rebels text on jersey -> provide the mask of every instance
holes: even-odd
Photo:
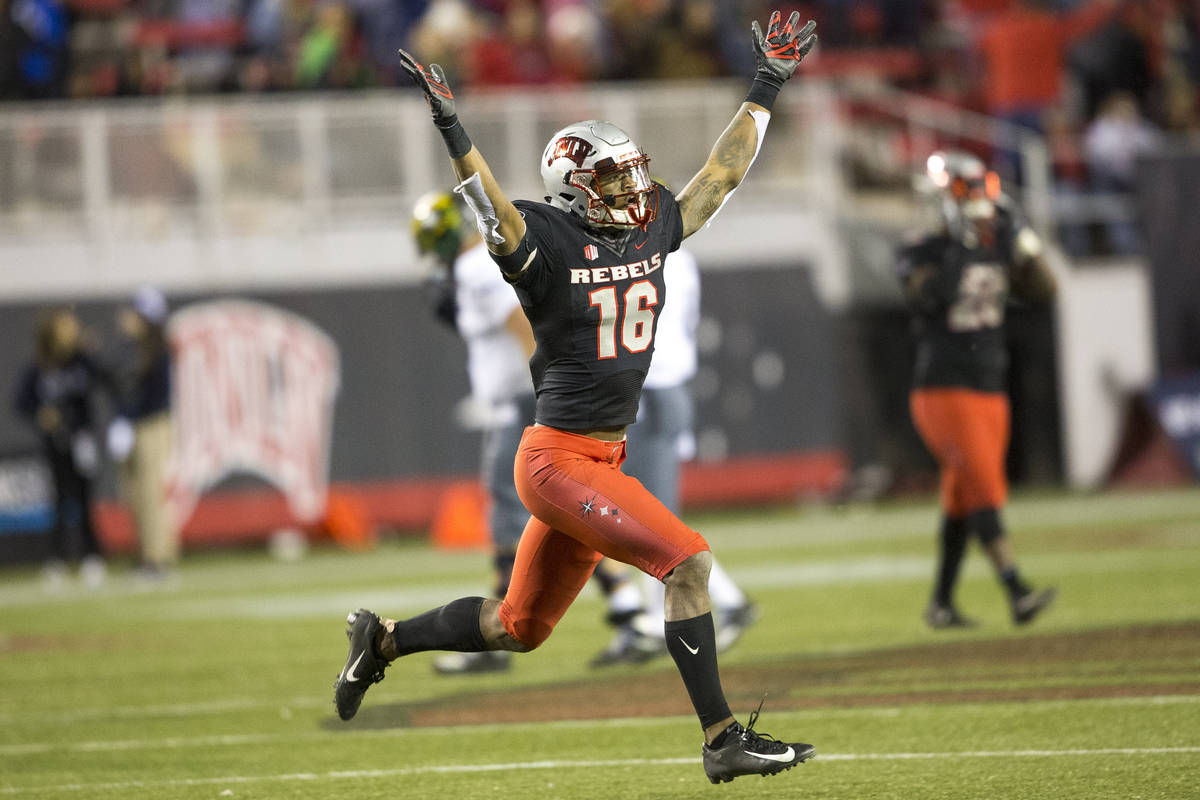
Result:
[[[581,219],[546,204],[521,201],[514,203],[525,219],[526,235],[512,255],[492,256],[515,288],[538,345],[529,365],[537,395],[537,423],[569,430],[587,430],[628,425],[634,421],[643,382],[651,360],[657,316],[666,300],[663,266],[667,254],[679,248],[682,238],[682,219],[674,197],[663,186],[657,186],[657,215],[644,231],[636,228],[615,238],[597,237]]]

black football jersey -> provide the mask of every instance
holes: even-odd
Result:
[[[1006,214],[997,220],[994,242],[964,242],[943,232],[927,236],[901,250],[897,267],[902,280],[919,265],[936,264],[937,272],[922,288],[921,296],[912,303],[917,349],[913,380],[915,387],[960,387],[991,392],[1004,392],[1009,361],[1004,326],[1016,227]]]
[[[579,218],[547,204],[523,201],[513,203],[523,215],[527,233],[515,253],[495,259],[515,288],[535,337],[537,347],[529,363],[537,397],[536,422],[574,431],[629,425],[635,421],[641,388],[651,360],[658,315],[666,300],[663,268],[667,254],[679,248],[682,238],[682,219],[675,198],[665,187],[657,186],[657,214],[646,230],[636,229],[613,238],[598,234]]]

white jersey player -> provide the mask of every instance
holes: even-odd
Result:
[[[664,266],[668,300],[659,314],[653,356],[643,387],[637,420],[628,430],[627,456],[622,470],[638,479],[676,515],[680,510],[680,465],[695,456],[694,414],[690,385],[698,366],[697,332],[700,319],[701,276],[694,256],[683,248],[668,255]],[[663,640],[664,588],[662,582],[644,574],[645,615],[632,615],[635,606],[621,607],[619,593],[610,598],[610,619],[628,616],[629,624],[621,626],[607,649],[591,662],[597,666],[626,662],[639,662],[666,652]],[[757,610],[714,558],[709,580],[709,591],[716,617],[718,649],[729,649],[757,616]],[[642,599],[629,596],[624,603],[633,604]]]

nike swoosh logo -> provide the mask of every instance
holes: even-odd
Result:
[[[792,761],[795,755],[793,748],[789,746],[784,753],[776,754],[757,753],[749,751],[743,751],[748,755],[771,761],[782,763],[786,763]]]
[[[680,636],[679,640],[692,655],[698,654],[700,648],[696,647],[694,648],[690,645]]]
[[[355,674],[358,665],[365,654],[365,649],[352,664],[346,674],[346,680],[349,682],[356,682],[358,679]]]
[[[634,244],[635,250],[640,250],[646,243],[646,241],[641,242],[643,243],[638,244]]]

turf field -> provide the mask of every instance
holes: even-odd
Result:
[[[710,787],[699,764],[700,733],[670,662],[591,671],[585,662],[608,641],[598,595],[585,593],[543,649],[521,657],[509,674],[470,678],[434,677],[426,654],[401,661],[369,692],[357,719],[343,724],[333,715],[330,686],[346,655],[343,616],[361,604],[392,615],[412,613],[490,585],[486,558],[479,553],[440,553],[414,542],[389,542],[368,555],[319,549],[300,562],[279,562],[258,551],[191,555],[174,585],[155,591],[139,590],[117,567],[106,589],[47,596],[30,570],[0,572],[0,796],[51,798],[692,798],[1172,798],[1200,797],[1200,489],[1132,495],[1016,497],[1007,517],[1023,568],[1036,582],[1060,587],[1059,605],[1028,629],[1012,629],[999,590],[978,552],[971,553],[960,605],[984,624],[971,632],[931,632],[919,621],[932,569],[935,508],[931,502],[845,509],[805,508],[691,518],[729,570],[760,604],[763,618],[722,661],[727,695],[742,721],[767,690],[760,729],[816,744],[818,758],[780,776]]]

